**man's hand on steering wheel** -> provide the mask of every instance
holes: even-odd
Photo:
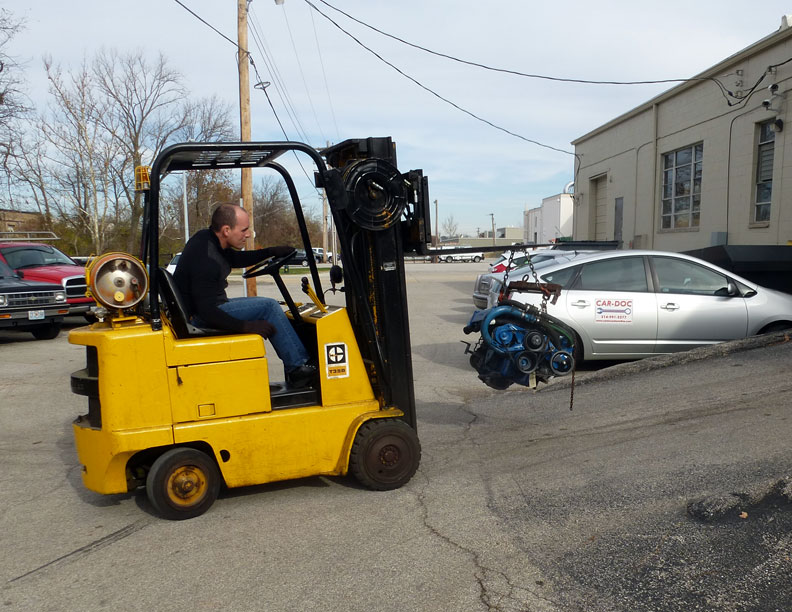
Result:
[[[241,276],[245,279],[262,275],[271,274],[275,273],[278,269],[288,261],[297,250],[292,247],[271,247],[269,250],[270,256],[248,268]],[[283,255],[279,256],[275,254],[276,250]]]
[[[290,246],[275,246],[267,248],[268,256],[275,257],[282,257],[287,255],[291,255],[296,249]]]

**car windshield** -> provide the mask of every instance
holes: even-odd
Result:
[[[15,269],[20,269],[52,265],[60,265],[64,264],[75,265],[74,261],[54,247],[47,245],[21,245],[8,247],[1,249],[3,255],[8,265]]]

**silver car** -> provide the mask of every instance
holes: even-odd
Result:
[[[697,258],[669,252],[624,250],[603,252],[583,256],[569,262],[547,266],[538,271],[541,281],[562,285],[561,295],[555,305],[547,304],[547,312],[571,326],[579,338],[578,347],[583,349],[577,359],[637,359],[660,353],[669,353],[792,327],[792,295],[765,288]],[[529,293],[512,293],[511,300],[540,305],[541,295]]]
[[[480,309],[492,307],[497,300],[505,271],[480,274],[476,277],[472,297],[474,305]],[[532,252],[530,256],[534,269],[538,270],[550,265],[570,261],[581,255],[591,253],[596,251],[584,251],[545,249]],[[510,280],[518,280],[527,274],[531,274],[531,269],[522,253],[516,254],[512,264],[521,266],[510,270],[509,275]]]

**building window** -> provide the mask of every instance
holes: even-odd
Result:
[[[703,142],[663,155],[663,171],[661,229],[680,229],[698,227],[700,222],[701,190],[703,159]]]
[[[769,222],[772,190],[773,169],[775,140],[774,121],[770,120],[759,124],[759,138],[756,167],[756,183],[755,200],[752,221],[756,223],[764,223]]]

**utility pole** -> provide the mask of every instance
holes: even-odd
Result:
[[[188,208],[187,195],[187,171],[182,171],[183,183],[183,203],[184,225],[184,236],[185,246],[189,238]]]
[[[494,217],[494,213],[490,213],[491,218],[492,234],[492,243],[494,247],[496,244],[495,224]]]
[[[329,246],[328,233],[328,203],[325,190],[322,187],[322,227],[323,249],[324,254],[321,262],[326,263],[328,260],[328,250]],[[330,147],[330,142],[326,140],[326,146]]]
[[[240,125],[241,129],[241,142],[251,141],[250,100],[249,71],[248,36],[247,0],[238,0],[238,52]],[[248,212],[250,221],[250,235],[245,243],[246,250],[253,250],[255,233],[254,228],[252,189],[252,168],[241,168],[241,203],[244,209]],[[257,296],[257,291],[255,278],[246,279],[245,290],[245,296]]]
[[[435,249],[439,247],[440,238],[439,234],[438,213],[438,200],[436,199],[434,200],[435,210],[435,234],[434,243]],[[436,263],[440,261],[438,255],[434,255],[432,262]]]
[[[434,200],[435,210],[435,231],[436,239],[435,246],[439,246],[440,240],[440,236],[439,232],[440,230],[438,220],[438,200],[436,199]]]
[[[323,264],[327,262],[329,244],[328,237],[328,203],[325,190],[322,188],[322,210],[323,208],[322,220],[323,253],[324,253],[322,260]]]

